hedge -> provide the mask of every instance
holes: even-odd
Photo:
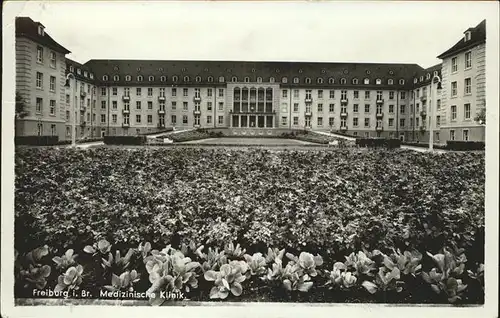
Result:
[[[366,147],[370,148],[374,147],[395,148],[400,148],[401,144],[401,140],[394,138],[389,139],[383,138],[360,138],[356,139],[356,144],[360,147]]]
[[[428,143],[416,142],[401,142],[402,145],[413,146],[413,147],[428,148],[429,146],[429,144]],[[433,147],[435,149],[441,149],[445,150],[447,149],[446,145],[438,144],[434,144]]]
[[[104,143],[108,145],[142,145],[146,144],[147,140],[147,136],[105,136],[104,139]]]
[[[451,150],[464,151],[471,150],[484,150],[485,148],[485,142],[481,141],[447,141],[446,149]]]
[[[16,136],[15,139],[15,145],[27,145],[40,146],[44,146],[57,145],[59,142],[59,137],[57,136]]]

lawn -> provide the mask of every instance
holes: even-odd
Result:
[[[16,153],[15,247],[19,254],[16,276],[16,297],[28,297],[34,286],[73,290],[79,287],[98,293],[100,289],[149,291],[156,290],[182,291],[191,299],[207,300],[214,299],[284,301],[388,302],[479,303],[483,302],[481,268],[484,258],[484,153],[418,153],[401,150],[294,150],[198,148],[125,149],[121,148],[71,149],[33,149],[18,149]],[[79,255],[75,259],[68,249]]]

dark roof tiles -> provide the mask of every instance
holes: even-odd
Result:
[[[42,45],[44,45],[58,52],[66,54],[71,52],[58,43],[44,31],[42,35],[38,33],[38,27],[43,26],[41,23],[33,21],[30,17],[16,17],[15,22],[15,33],[17,37],[23,36],[32,40]]]
[[[467,29],[464,33],[471,31],[471,36],[470,40],[466,41],[463,37],[453,46],[438,56],[438,58],[443,59],[450,56],[455,54],[473,47],[486,41],[486,20],[482,20],[476,27]]]

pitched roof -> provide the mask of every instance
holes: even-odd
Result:
[[[416,64],[359,63],[292,62],[235,61],[221,61],[171,60],[167,61],[155,60],[91,60],[84,64],[95,72],[97,80],[103,84],[116,85],[133,85],[149,83],[153,85],[190,85],[194,84],[199,85],[207,84],[214,85],[219,83],[218,78],[224,76],[224,82],[232,82],[232,77],[237,76],[237,82],[244,82],[245,77],[248,77],[250,82],[256,82],[258,77],[267,83],[272,76],[276,82],[287,86],[316,87],[320,85],[330,86],[329,79],[333,78],[336,87],[342,78],[346,79],[346,87],[352,86],[352,80],[356,78],[359,82],[355,87],[374,88],[386,87],[389,79],[393,79],[394,83],[391,87],[398,88],[407,87],[409,81],[416,73],[424,70]],[[370,78],[370,85],[363,84],[364,78]],[[375,79],[383,80],[381,85],[375,85]],[[399,85],[400,78],[405,80],[405,85]],[[299,84],[292,82],[295,77],[299,78]],[[127,75],[131,76],[131,81],[124,81]],[[142,81],[136,80],[139,75],[144,76]],[[212,77],[214,82],[208,83],[208,77]],[[287,83],[283,84],[282,78],[287,77]],[[166,77],[166,81],[159,81],[162,76]],[[306,77],[311,80],[310,84],[306,84]],[[108,75],[108,81],[103,80],[104,75]],[[114,81],[114,75],[120,76],[118,80]],[[189,77],[188,82],[183,81],[185,76]],[[319,78],[323,79],[323,84],[318,83]],[[153,80],[149,81],[149,76],[153,76]],[[196,81],[196,77],[200,77],[200,82]],[[177,75],[177,81],[172,80]]]
[[[33,21],[30,17],[16,17],[15,22],[15,31],[16,37],[23,36],[32,40],[38,43],[46,46],[56,51],[66,54],[71,52],[58,43],[44,31],[42,36],[38,32],[38,27],[43,26],[41,23]]]
[[[440,63],[425,69],[424,69],[420,72],[416,74],[416,76],[412,79],[412,83],[413,83],[415,88],[416,88],[429,85],[433,79],[434,73],[436,70],[438,76],[442,77],[441,76],[442,63]],[[415,83],[415,79],[417,79],[417,83]],[[422,77],[422,81],[420,80]]]
[[[452,55],[471,48],[486,41],[486,20],[482,20],[476,27],[467,29],[464,33],[471,32],[471,37],[467,42],[463,36],[456,44],[446,51],[438,56],[438,58],[443,59]]]
[[[95,75],[91,69],[87,66],[75,61],[68,58],[66,58],[66,70],[65,74],[72,73],[75,77],[75,78],[79,80],[84,81],[91,83],[95,83],[96,81]],[[80,74],[78,74],[78,70],[80,70]],[[73,67],[73,70],[71,70],[71,67]],[[86,74],[87,76],[84,75]]]

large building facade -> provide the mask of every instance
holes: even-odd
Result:
[[[484,140],[484,126],[474,121],[475,112],[484,106],[485,67],[484,63],[485,21],[467,31],[468,42],[464,39],[440,56],[444,63],[425,69],[415,64],[273,62],[114,60],[91,60],[83,65],[64,57],[69,52],[44,33],[40,35],[40,24],[28,18],[16,18],[17,89],[26,101],[28,114],[16,133],[20,135],[55,134],[61,139],[71,139],[73,119],[76,127],[76,138],[110,135],[130,135],[150,133],[170,127],[183,128],[220,128],[232,135],[269,135],[292,129],[305,129],[329,131],[361,136],[380,136],[427,142],[432,127],[435,142],[442,143],[448,140]],[[38,47],[50,52],[50,61],[45,65],[38,60]],[[465,85],[463,94],[457,94],[457,83]],[[466,65],[464,69],[455,70],[456,63]],[[36,127],[33,123],[41,123],[42,129]],[[54,55],[56,59],[55,69],[52,63]]]

